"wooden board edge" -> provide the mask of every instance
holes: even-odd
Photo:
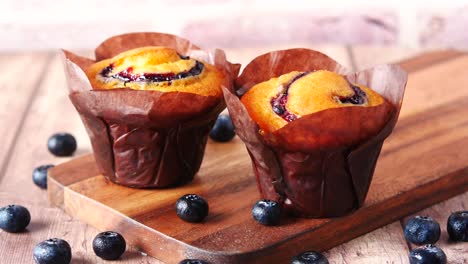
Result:
[[[468,190],[468,168],[464,168],[425,184],[416,189],[403,192],[397,195],[382,203],[363,208],[348,216],[332,220],[319,228],[315,228],[293,236],[277,243],[255,251],[245,252],[217,252],[195,247],[167,236],[132,219],[71,189],[62,189],[63,203],[62,208],[69,214],[103,231],[112,230],[122,233],[132,245],[156,258],[170,263],[185,258],[201,258],[216,263],[268,263],[272,261],[289,261],[289,258],[303,251],[310,250],[324,251],[400,219],[405,216],[464,192]],[[154,246],[147,246],[140,242],[142,236],[151,240]],[[351,226],[356,221],[369,223],[358,228]],[[385,219],[382,215],[386,214],[390,211],[397,212],[392,216]],[[432,190],[436,188],[441,190],[434,194]],[[90,218],[90,213],[96,214]],[[420,199],[414,199],[415,195]]]
[[[468,191],[468,168],[464,168],[448,174],[447,175],[425,184],[416,189],[403,192],[387,200],[385,204],[391,204],[391,207],[387,207],[384,203],[380,203],[367,207],[363,208],[348,216],[337,218],[313,230],[306,231],[278,244],[262,249],[265,252],[261,254],[257,253],[253,255],[247,254],[242,257],[242,263],[251,263],[246,260],[252,257],[257,256],[255,263],[270,263],[267,261],[289,261],[290,257],[298,254],[303,251],[314,250],[321,252],[327,250],[384,226],[392,223],[407,215],[411,214],[465,192]],[[369,223],[358,228],[351,225],[354,220]],[[387,219],[381,216],[388,213],[388,211],[398,212]],[[436,194],[431,191],[436,188],[440,190]],[[278,252],[284,255],[284,252],[289,252],[282,258]],[[415,196],[420,199],[414,199]],[[342,236],[345,234],[349,236]]]
[[[64,191],[65,187],[73,183],[78,182],[84,179],[86,175],[83,175],[83,178],[76,178],[72,179],[69,177],[67,177],[68,173],[66,173],[69,168],[75,167],[77,162],[87,162],[92,159],[94,163],[94,158],[93,154],[85,154],[58,165],[48,170],[47,185],[47,192],[49,203],[54,206],[61,208],[63,208],[64,198]]]
[[[49,203],[53,206],[63,209],[64,201],[64,190],[65,186],[56,179],[55,179],[52,174],[50,169],[47,181],[47,192]]]
[[[185,249],[193,247],[142,224],[134,220],[118,211],[87,197],[72,189],[66,188],[63,193],[63,205],[62,209],[68,214],[96,228],[101,231],[106,231],[111,230],[121,233],[125,238],[128,243],[138,250],[143,252],[159,260],[169,263],[175,263],[180,260],[189,257]],[[145,241],[150,239],[153,243],[141,243],[143,237]],[[148,246],[148,244],[156,245],[154,246]],[[199,250],[194,248],[192,251]]]

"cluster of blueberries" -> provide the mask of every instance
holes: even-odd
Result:
[[[440,237],[440,225],[430,217],[416,216],[408,221],[405,227],[405,236],[408,241],[417,245],[425,245],[410,251],[410,264],[446,264],[446,255],[440,248],[434,245]],[[52,238],[39,243],[34,249],[33,254],[34,259],[37,264],[69,264],[72,258],[71,247],[64,239]],[[92,244],[95,254],[104,260],[114,260],[119,259],[126,249],[126,242],[123,236],[117,232],[107,231],[98,234],[94,239]],[[208,202],[201,196],[194,194],[187,194],[178,199],[175,205],[176,213],[182,220],[193,223],[201,222],[207,217],[209,210]],[[20,205],[9,205],[0,209],[0,229],[13,233],[23,232],[30,222],[31,216],[27,208]],[[254,220],[263,225],[271,226],[279,224],[282,216],[282,208],[278,202],[270,200],[261,200],[256,202],[252,209],[252,216]],[[468,211],[452,213],[447,222],[447,230],[452,241],[468,241]],[[75,152],[77,145],[75,138],[67,133],[58,133],[48,139],[48,148],[51,153],[57,156],[70,156]],[[229,115],[220,115],[210,133],[210,138],[215,141],[222,142],[227,142],[235,136],[234,127]],[[318,252],[312,251],[306,251],[292,258],[290,264],[329,264],[327,258]],[[54,166],[49,164],[38,167],[33,171],[32,177],[35,184],[41,188],[46,189],[48,170]],[[186,259],[179,262],[179,264],[207,264],[204,260]]]
[[[415,216],[407,221],[404,232],[406,240],[409,242],[419,246],[411,251],[409,256],[410,264],[443,264],[447,263],[447,259],[446,255],[441,248],[437,247],[435,244],[440,238],[441,231],[439,223],[432,218],[427,216]],[[460,241],[468,242],[468,211],[458,211],[451,214],[447,221],[447,232],[451,241],[457,242]]]
[[[56,238],[52,238],[41,242],[34,247],[33,254],[33,258],[37,264],[67,264],[71,262],[72,256],[71,248],[68,242],[62,239]],[[116,260],[126,251],[126,242],[122,235],[111,231],[106,231],[98,234],[93,240],[92,244],[95,254],[101,258],[107,260]],[[27,208],[20,205],[9,205],[0,209],[0,228],[7,232],[14,233],[18,233],[24,231],[31,221],[31,215]],[[70,156],[76,151],[77,143],[75,139],[71,134],[65,133],[57,133],[50,137],[47,144],[50,152],[56,156],[63,157]],[[50,164],[35,168],[32,175],[33,181],[37,186],[43,189],[47,189],[47,178],[48,170],[54,166]]]
[[[70,264],[72,257],[72,252],[70,244],[65,240],[57,238],[52,238],[41,242],[34,247],[33,254],[33,258],[37,264]],[[123,236],[117,232],[107,231],[98,234],[93,240],[92,245],[94,251],[97,256],[105,260],[118,260],[126,250],[126,242]],[[12,233],[24,232],[31,220],[31,215],[28,209],[20,205],[9,205],[0,209],[0,229]],[[196,195],[185,195],[177,201],[176,206],[177,215],[182,219],[189,222],[201,222],[208,214],[208,205],[204,199]],[[51,136],[47,143],[48,150],[54,155],[60,157],[65,157],[72,156],[77,148],[77,141],[71,134],[65,133],[58,133]],[[230,118],[226,115],[220,115],[210,133],[210,137],[214,140],[220,142],[225,142],[230,140],[235,136],[234,127]],[[32,174],[33,182],[39,187],[43,189],[47,189],[47,182],[48,170],[55,166],[51,164],[47,164],[35,168]],[[181,260],[179,264],[202,264],[206,262],[200,260],[190,259]]]
[[[52,238],[41,242],[34,247],[33,255],[35,262],[39,264],[69,264],[72,258],[71,248],[68,242],[62,239],[56,238]],[[105,260],[116,260],[126,251],[126,243],[124,238],[119,233],[109,231],[100,233],[95,237],[92,243],[93,249],[96,255]],[[9,205],[0,209],[0,228],[11,233],[18,233],[24,231],[29,224],[31,219],[28,209],[20,205]]]
[[[424,216],[415,216],[406,223],[404,232],[406,240],[416,245],[421,246],[412,250],[409,256],[410,264],[447,264],[447,259],[445,253],[438,247],[434,245],[439,239],[441,233],[440,224],[430,217]],[[281,207],[277,202],[269,200],[260,200],[254,206],[252,210],[252,216],[258,222],[264,225],[278,225],[282,216]],[[468,211],[458,211],[451,214],[447,221],[447,231],[451,241],[457,242],[460,241],[468,242]],[[291,264],[328,264],[326,257],[319,253],[312,251],[308,251],[300,254],[292,259]],[[183,212],[190,211],[195,214],[200,213],[197,219],[202,219],[207,216],[208,206],[205,200],[199,196],[195,195],[190,195],[193,202],[199,203],[199,205],[188,205],[194,209],[190,210],[185,209],[185,201]],[[178,210],[178,215],[183,219]]]
[[[209,208],[207,201],[201,196],[194,194],[187,194],[178,199],[176,203],[176,214],[183,220],[189,222],[201,222],[208,216]],[[256,202],[252,209],[252,216],[259,224],[270,226],[279,224],[281,219],[282,212],[280,204],[271,200],[261,200]],[[319,253],[314,251],[307,251],[296,256],[291,260],[291,264],[328,264],[326,257]],[[187,264],[206,264],[206,262],[199,260],[190,260],[194,262],[180,262]]]

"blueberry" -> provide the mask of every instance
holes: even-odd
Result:
[[[126,242],[122,235],[118,233],[110,231],[100,233],[94,238],[93,243],[93,249],[96,255],[101,258],[105,260],[115,260],[119,258],[125,252],[126,248]]]
[[[406,224],[404,232],[406,239],[410,242],[417,245],[432,244],[436,243],[439,239],[441,231],[439,224],[435,220],[430,217],[420,216],[415,216],[409,220]]]
[[[225,142],[229,141],[235,136],[234,127],[234,126],[231,119],[229,115],[227,115],[221,114],[223,115],[219,115],[209,135],[212,140],[220,142]]]
[[[468,242],[468,211],[459,211],[451,214],[447,222],[447,231],[451,240],[456,241],[461,241]]]
[[[43,165],[38,167],[33,170],[32,178],[34,183],[39,187],[43,189],[47,189],[47,182],[48,170],[53,167],[55,166],[51,164],[46,164],[48,165]]]
[[[260,223],[264,225],[275,225],[279,224],[281,217],[281,206],[277,202],[270,200],[259,200],[261,201],[257,201],[252,209],[252,215],[255,220]]]
[[[24,231],[27,226],[29,225],[31,218],[30,214],[27,208],[19,205],[9,205],[0,209],[0,228],[8,232],[12,233],[16,233]]]
[[[190,222],[201,222],[208,214],[209,208],[208,204],[205,199],[195,194],[187,194],[178,199],[176,203],[176,212],[179,217],[185,221]]]
[[[34,254],[33,252],[34,259],[37,264],[69,264],[72,258],[72,254],[70,245],[64,240],[56,238],[52,238],[44,241],[38,244],[34,249]]]
[[[48,148],[50,152],[56,156],[63,157],[67,156],[71,156],[75,151],[77,147],[77,143],[75,139],[71,134],[67,133],[59,133],[52,135],[48,140]]]
[[[202,260],[194,259],[185,259],[181,261],[180,260],[179,264],[208,264],[208,263]]]
[[[416,248],[411,251],[409,256],[410,264],[446,264],[447,261],[445,253],[438,247],[434,245],[430,244],[424,246]]]
[[[300,254],[296,256],[291,260],[291,264],[327,264],[329,263],[326,257],[324,256],[320,253],[313,251],[308,251]]]

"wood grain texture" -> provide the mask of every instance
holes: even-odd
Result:
[[[56,208],[51,208],[47,200],[47,192],[38,188],[32,183],[31,176],[34,167],[47,163],[59,163],[71,159],[55,157],[49,153],[46,146],[48,137],[55,132],[62,131],[71,132],[77,139],[79,147],[76,156],[91,152],[89,140],[77,113],[69,101],[62,65],[59,56],[52,56],[46,52],[36,54],[12,55],[0,55],[0,65],[4,66],[0,75],[0,79],[10,83],[16,78],[20,78],[25,83],[17,82],[19,86],[4,86],[5,92],[0,98],[1,108],[8,106],[12,109],[1,113],[9,114],[1,117],[0,123],[4,129],[0,131],[5,146],[2,151],[12,144],[4,172],[0,177],[0,207],[13,203],[25,205],[32,213],[32,223],[27,232],[19,235],[10,234],[0,230],[0,263],[4,264],[33,263],[32,254],[32,248],[41,241],[51,237],[58,237],[66,239],[72,246],[74,258],[73,263],[85,264],[98,263],[108,263],[97,258],[92,250],[91,243],[98,230],[66,215],[63,211]],[[123,258],[122,263],[134,264],[141,263],[161,263],[150,257],[141,255],[136,249],[130,248],[129,252]],[[19,131],[15,131],[24,113],[25,117]],[[30,79],[23,77],[24,71],[30,71]],[[14,141],[6,134],[1,133],[13,133]],[[12,69],[5,65],[18,67]],[[25,101],[29,97],[33,97],[29,101]]]
[[[36,244],[46,239],[56,237],[64,239],[68,241],[72,248],[72,264],[84,264],[107,263],[96,256],[93,251],[92,246],[92,240],[98,232],[95,228],[89,226],[84,223],[65,214],[60,210],[56,208],[49,208],[37,205],[29,199],[20,198],[16,195],[1,192],[0,197],[1,205],[6,204],[20,204],[28,208],[31,214],[32,220],[26,231],[18,234],[12,234],[5,232],[0,229],[0,259],[2,264],[20,264],[34,263],[32,253]],[[135,247],[129,247],[119,262],[129,264],[160,264],[160,262],[150,257],[144,256]]]
[[[408,86],[414,81],[419,83],[427,74],[429,78],[423,82],[430,87],[434,87],[435,84],[430,83],[435,80],[449,80],[447,85],[448,91],[456,90],[456,87],[466,82],[468,78],[454,80],[453,82],[451,78],[466,77],[458,74],[460,66],[455,66],[464,60],[462,52],[450,50],[444,51],[433,52],[431,57],[419,56],[400,64],[405,68],[414,72],[421,71],[416,80],[410,78]],[[451,212],[457,210],[468,210],[466,202],[468,193],[465,193],[446,201],[428,208],[415,214],[417,215],[427,215],[435,218],[441,225],[442,231],[442,235],[438,245],[441,246],[446,253],[450,263],[468,263],[467,256],[468,247],[462,243],[455,243],[449,242],[447,238],[446,227],[447,219]],[[424,107],[430,107],[429,103],[425,106],[422,102],[421,97],[426,97],[426,100],[430,100],[433,105],[439,104],[447,100],[445,96],[438,96],[427,94],[423,91],[410,91],[414,93],[405,94],[405,104],[402,112],[402,116],[408,115],[414,112],[423,111]],[[377,56],[374,51],[369,54],[368,50],[362,47],[353,48],[356,60],[363,64],[368,65],[378,64],[384,62],[384,58]],[[452,116],[452,120],[457,123],[461,120],[459,116]],[[408,217],[400,222],[403,227]],[[466,89],[460,89],[456,92],[466,92]],[[446,91],[445,83],[441,89]],[[438,122],[447,122],[443,118]],[[403,229],[399,233],[403,236]],[[404,49],[402,52],[407,53]]]
[[[80,155],[91,152],[90,144],[85,130],[79,119],[78,115],[69,101],[65,81],[62,64],[58,53],[52,60],[47,69],[43,74],[42,81],[38,86],[32,102],[27,102],[30,104],[28,113],[25,119],[21,129],[18,133],[13,151],[9,155],[9,161],[5,168],[4,173],[0,179],[0,191],[4,191],[13,190],[19,186],[21,186],[28,191],[23,194],[23,198],[29,198],[40,204],[47,204],[46,198],[41,190],[35,186],[31,180],[31,175],[34,168],[40,165],[48,163],[56,164],[70,159],[56,157],[49,153],[47,147],[47,140],[53,134],[60,131],[72,133],[76,138],[79,146],[75,155]]]
[[[43,53],[30,53],[28,54],[0,54],[0,69],[2,69],[0,76],[0,89],[3,93],[0,97],[0,127],[5,128],[0,130],[0,137],[2,140],[2,148],[0,148],[0,181],[9,160],[10,155],[16,140],[18,132],[22,127],[25,116],[29,110],[29,106],[38,88],[38,84],[41,82],[44,70],[50,62],[51,54]],[[21,77],[27,74],[27,78]]]
[[[334,248],[325,253],[328,259],[331,264],[344,263],[367,263],[371,264],[382,263],[408,263],[408,249],[402,233],[400,224],[398,221],[378,229]]]
[[[237,139],[227,144],[209,143],[202,168],[195,181],[186,186],[168,190],[137,190],[111,184],[99,175],[91,157],[84,157],[62,165],[52,171],[51,177],[55,186],[51,191],[51,200],[61,206],[69,213],[101,229],[115,229],[124,233],[131,242],[157,258],[171,263],[186,257],[201,257],[213,263],[267,263],[274,260],[280,262],[287,261],[292,256],[304,250],[325,250],[394,221],[403,216],[468,190],[468,168],[464,157],[468,156],[468,148],[459,150],[456,146],[468,144],[468,97],[459,96],[439,102],[433,107],[401,119],[394,133],[384,146],[364,208],[348,216],[331,220],[291,219],[276,228],[260,226],[251,219],[250,208],[258,196],[250,167],[250,162],[241,142]],[[187,193],[197,193],[207,198],[210,204],[211,213],[205,223],[196,225],[182,222],[174,213],[174,204],[178,197]],[[410,91],[425,88],[413,79],[413,75],[422,71],[410,72]],[[468,60],[465,56],[456,59],[460,66]],[[53,201],[63,193],[63,199]],[[458,87],[445,85],[446,89]],[[142,236],[147,237],[145,241],[139,240]],[[223,164],[221,171],[218,164]]]
[[[468,55],[463,55],[441,63],[436,63],[430,67],[421,69],[415,72],[409,80],[407,85],[417,85],[421,88],[410,90],[405,94],[405,98],[403,104],[411,105],[411,108],[403,108],[401,114],[404,115],[412,114],[422,112],[429,108],[434,107],[440,104],[448,103],[455,98],[459,98],[468,95],[468,89],[463,89],[460,86],[468,82],[468,76],[465,71],[466,67],[468,67]]]

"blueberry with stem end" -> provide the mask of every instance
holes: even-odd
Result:
[[[235,135],[235,129],[231,119],[229,115],[222,114],[220,115],[219,115],[212,129],[211,130],[209,135],[212,140],[219,142],[226,142],[231,140]]]
[[[445,264],[447,263],[447,259],[445,253],[438,247],[434,245],[430,244],[419,247],[411,251],[409,256],[410,264]]]
[[[48,170],[53,167],[55,166],[51,164],[46,164],[48,165],[44,165],[37,167],[33,170],[32,177],[34,183],[39,187],[43,189],[47,189],[47,182]]]
[[[56,238],[52,238],[44,241],[38,244],[34,249],[33,255],[34,259],[37,264],[69,264],[72,258],[72,254],[70,245],[64,240]]]
[[[430,217],[422,216],[415,216],[408,221],[405,226],[404,234],[406,239],[410,242],[417,245],[430,244],[434,244],[439,240],[441,231],[440,226],[435,220]]]
[[[9,205],[0,209],[0,229],[4,230],[4,231],[12,233],[16,233],[24,231],[29,224],[31,219],[31,216],[27,208],[20,205]]]
[[[116,232],[111,231],[107,231],[98,234],[94,239],[92,245],[93,245],[93,249],[96,255],[101,258],[105,260],[115,260],[121,257],[121,255],[125,252],[126,248],[126,242],[123,236]]]
[[[67,133],[56,133],[49,138],[48,141],[47,145],[50,152],[56,156],[62,157],[71,156],[75,151],[77,147],[77,143],[75,139],[71,134]]]
[[[291,260],[291,264],[330,264],[325,256],[318,252],[312,251],[308,251],[300,254],[296,256]]]
[[[279,224],[281,217],[282,209],[280,205],[280,204],[275,201],[269,200],[261,200],[256,202],[252,209],[252,216],[255,220],[261,224],[266,225],[275,225]]]
[[[456,212],[453,212],[449,217],[447,223],[447,231],[451,240],[454,241],[461,241],[468,242],[468,211],[460,211]]]
[[[209,210],[209,206],[205,199],[198,195],[194,194],[187,194],[178,199],[176,203],[176,212],[179,217],[183,220],[189,222],[199,222],[203,221],[208,214]]]

